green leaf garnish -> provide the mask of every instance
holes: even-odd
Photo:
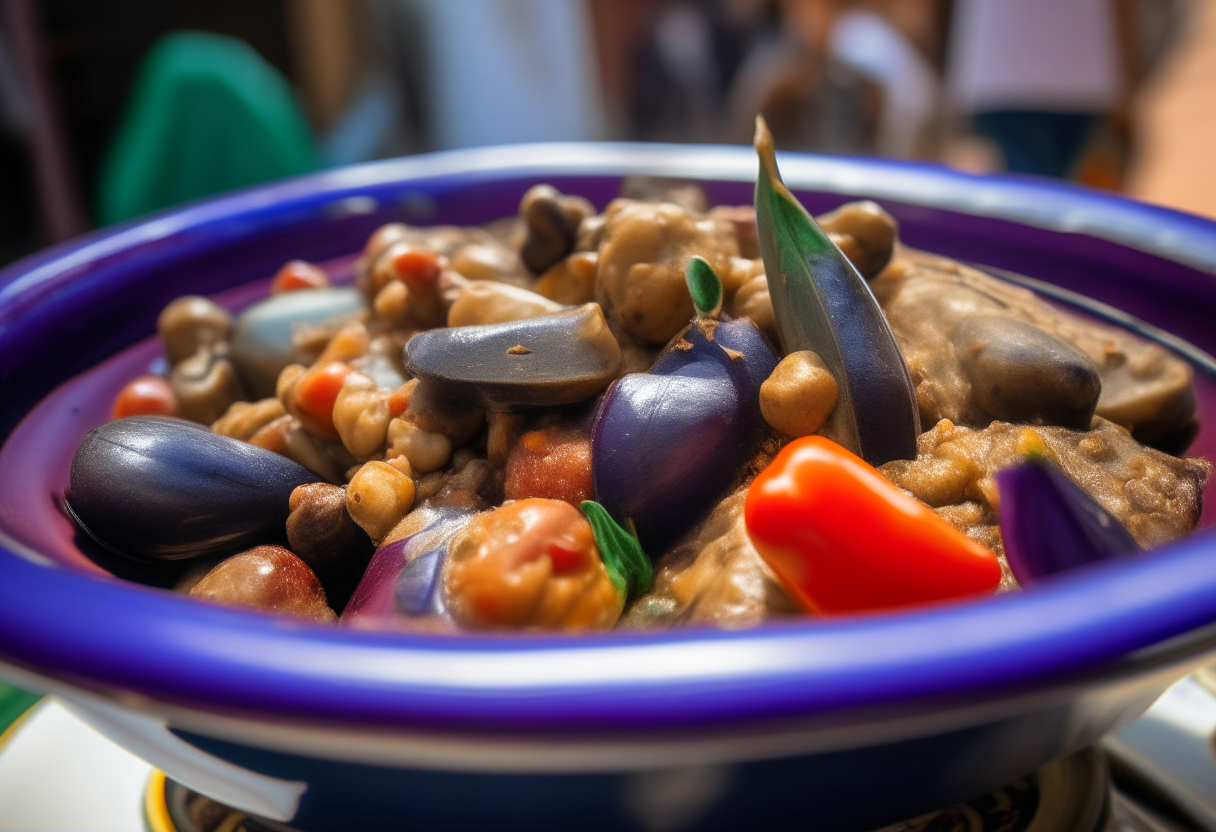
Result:
[[[722,284],[718,276],[710,264],[701,256],[692,256],[686,268],[686,281],[697,315],[701,317],[716,318],[720,313],[723,296]]]
[[[882,312],[865,280],[783,183],[777,167],[772,137],[762,117],[758,117],[754,144],[759,157],[760,169],[755,191],[758,236],[777,325],[785,353],[809,349],[820,356],[838,382],[838,402],[821,432],[876,466],[894,459],[915,459],[919,417],[913,386],[905,363]]]
[[[607,572],[623,602],[647,591],[653,582],[653,566],[641,547],[636,537],[621,527],[599,503],[592,501],[582,501],[581,507],[591,526]]]

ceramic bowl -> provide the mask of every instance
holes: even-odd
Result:
[[[799,819],[822,830],[865,828],[987,791],[1132,720],[1174,680],[1216,655],[1216,539],[1204,531],[1158,552],[1065,575],[1028,592],[916,612],[777,624],[741,632],[687,631],[578,637],[447,637],[375,633],[313,626],[221,608],[113,578],[78,551],[59,505],[71,453],[83,432],[105,419],[114,391],[155,358],[154,320],[164,303],[185,292],[213,295],[236,307],[266,291],[268,276],[290,257],[344,264],[381,222],[476,223],[511,214],[527,187],[543,180],[604,206],[630,172],[696,178],[717,203],[749,203],[757,164],[749,148],[548,144],[437,154],[336,171],[249,190],[94,234],[21,261],[0,273],[0,546],[0,675],[28,688],[56,693],[89,723],[189,787],[266,819],[310,831],[434,824],[447,828],[734,829]],[[1216,364],[1216,223],[1108,195],[1029,179],[974,177],[927,165],[790,155],[780,160],[787,181],[816,213],[857,197],[877,198],[900,222],[906,243],[1030,278],[1047,294],[1146,333],[1193,361],[1203,428],[1190,452],[1216,460]]]

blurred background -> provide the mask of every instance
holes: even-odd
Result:
[[[1061,178],[1216,217],[1216,0],[258,0],[0,0],[0,265],[75,234],[223,190],[332,166],[440,149],[543,140],[618,140],[749,143],[755,112],[765,113],[781,149],[926,160],[976,172],[1000,171]]]

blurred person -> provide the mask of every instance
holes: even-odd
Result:
[[[824,83],[822,41],[812,21],[791,22],[788,4],[772,3],[763,8],[763,24],[755,27],[753,37],[729,85],[727,112],[731,140],[745,143],[751,140],[756,113],[763,113],[779,146],[809,149],[822,144],[814,134],[819,92]]]
[[[1004,154],[1007,170],[1066,178],[1072,171],[1093,131],[1118,105],[1123,87],[1117,27],[1111,0],[955,0],[947,79],[953,102],[960,112],[973,117],[977,133],[992,140]]]
[[[766,43],[780,30],[775,3],[770,0],[663,0],[652,9],[645,33],[634,50],[633,63],[632,113],[637,137],[652,140],[707,141],[736,138],[728,120],[729,92],[736,75],[758,44]]]
[[[601,139],[605,121],[594,60],[594,44],[587,2],[571,0],[397,0],[415,8],[423,49],[423,88],[432,144],[437,149],[532,141]]]
[[[829,40],[829,54],[835,60],[876,83],[881,89],[883,98],[873,148],[879,155],[897,158],[915,158],[925,155],[926,135],[937,117],[940,82],[936,70],[912,42],[884,16],[866,9],[846,9],[833,20]]]
[[[754,41],[731,84],[729,109],[732,139],[749,142],[755,113],[764,113],[778,146],[830,153],[872,153],[883,99],[880,86],[849,63],[835,59],[830,50],[830,32],[841,7],[847,4],[840,0],[783,0],[773,5],[777,12],[775,25]]]

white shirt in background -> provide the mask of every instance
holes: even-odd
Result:
[[[1108,111],[1117,101],[1122,87],[1117,35],[1111,0],[955,0],[948,67],[948,87],[954,104],[964,113],[1011,109],[1080,112]]]

